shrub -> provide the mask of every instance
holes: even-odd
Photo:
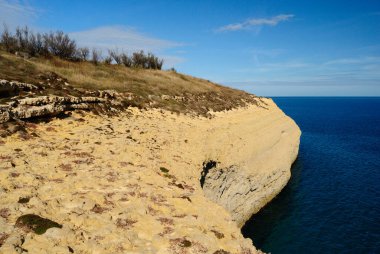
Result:
[[[39,33],[35,34],[31,33],[29,37],[28,46],[27,52],[32,56],[47,56],[49,53],[47,46],[47,45],[43,39],[43,35]]]
[[[134,52],[132,55],[132,66],[138,68],[146,68],[146,64],[147,60],[145,55],[143,51],[139,51],[141,52]]]
[[[100,62],[101,58],[101,51],[96,49],[92,49],[92,56],[91,61],[96,65]]]
[[[16,30],[15,36],[17,48],[18,51],[27,51],[29,47],[29,30],[27,26],[26,26],[23,28],[17,27]]]
[[[5,50],[11,53],[21,53],[21,55],[38,56],[47,56],[52,55],[66,60],[75,61],[79,60],[84,61],[88,61],[90,56],[90,51],[87,47],[77,48],[75,40],[71,39],[68,35],[61,31],[51,32],[42,34],[38,33],[34,33],[26,26],[23,28],[17,27],[13,35],[9,30],[5,24],[3,31],[0,37],[0,44]],[[124,53],[119,54],[116,50],[108,50],[108,56],[103,59],[104,64],[112,64],[113,60],[117,64],[122,64],[127,67],[150,69],[156,69],[161,70],[163,65],[163,60],[151,53],[145,54],[144,51],[135,52],[130,56]],[[102,58],[102,54],[100,50],[93,49],[91,53],[91,62],[98,64]]]
[[[120,55],[121,59],[123,65],[127,67],[132,67],[133,64],[132,59],[126,54],[124,53]]]
[[[103,62],[108,65],[110,65],[111,64],[113,59],[111,58],[113,57],[108,56],[104,58]]]
[[[85,47],[81,47],[83,48],[78,48],[77,52],[76,52],[78,59],[82,60],[83,61],[87,61],[89,56],[90,50],[89,52],[89,48]]]
[[[161,70],[162,69],[163,61],[164,60],[160,59],[152,54],[153,53],[148,53],[147,57],[146,58],[147,64],[147,68],[150,69],[157,69]]]
[[[112,59],[117,63],[115,64],[122,64],[122,54],[120,54],[115,50],[108,50],[109,56]]]
[[[15,35],[11,34],[6,26],[4,26],[4,30],[2,34],[0,43],[2,44],[6,51],[13,53],[20,52],[26,53],[32,56],[46,55],[49,52],[46,46],[46,42],[44,41],[43,36],[39,33],[35,34],[31,32],[27,26],[23,28],[17,27]]]
[[[75,41],[70,39],[68,35],[63,33],[62,31],[59,31],[55,32],[50,32],[49,34],[45,34],[44,36],[45,42],[47,46],[50,53],[55,56],[59,57],[63,59],[71,60],[75,59],[76,49],[76,45]]]
[[[163,61],[164,60],[160,59],[151,53],[145,54],[144,51],[141,51],[133,53],[132,58],[132,67],[148,69],[157,69],[161,70],[162,69]]]
[[[5,25],[4,24],[4,29],[2,34],[1,37],[1,43],[6,51],[13,53],[17,50],[17,44],[16,40],[9,31],[7,26]]]

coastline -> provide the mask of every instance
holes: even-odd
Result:
[[[221,153],[217,150],[210,148],[215,153],[209,157],[218,158],[221,162],[206,178],[206,183],[204,187],[205,195],[228,210],[239,227],[242,227],[247,220],[269,202],[282,190],[289,180],[291,175],[290,170],[292,164],[297,158],[301,133],[300,130],[293,120],[285,115],[271,99],[265,99],[265,105],[262,110],[249,117],[236,115],[239,119],[238,127],[235,129],[229,124],[227,128],[220,127],[216,136],[220,136],[228,128],[231,135],[237,135],[233,139],[237,143],[230,145],[228,150]],[[211,147],[219,147],[216,143]]]
[[[257,253],[250,239],[244,239],[240,231],[242,224],[277,194],[286,184],[290,176],[290,167],[297,155],[300,131],[296,124],[279,109],[271,99],[263,99],[261,104],[214,114],[212,119],[175,114],[157,109],[143,111],[133,108],[117,117],[104,118],[90,114],[83,115],[75,113],[68,119],[56,119],[50,122],[29,125],[37,137],[27,140],[21,140],[15,136],[6,137],[0,147],[1,183],[2,187],[0,209],[9,208],[9,215],[0,219],[0,224],[8,236],[0,250],[11,254],[17,245],[34,253],[49,250],[66,253],[69,245],[76,253],[111,253],[127,251],[133,253],[177,253],[184,249],[190,253],[226,251],[233,253]],[[41,235],[26,233],[21,229],[14,226],[18,217],[26,213],[39,215],[62,224],[62,229],[52,228]],[[200,181],[203,164],[215,160],[216,166],[206,174],[203,190]],[[27,204],[17,202],[22,197],[29,197]]]

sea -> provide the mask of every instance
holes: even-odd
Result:
[[[319,253],[380,253],[380,97],[279,97],[273,99],[282,110],[296,122],[302,131],[299,155],[292,167],[292,175],[290,181],[280,194],[244,225],[242,232],[245,237],[250,237],[256,247],[268,253],[278,254],[283,253],[304,253],[308,254]]]

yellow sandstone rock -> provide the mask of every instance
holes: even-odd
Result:
[[[105,117],[88,114],[83,116],[77,113],[66,119],[56,119],[48,123],[30,124],[29,130],[37,136],[28,140],[22,140],[16,134],[0,141],[0,233],[5,234],[0,253],[21,253],[26,250],[30,253],[224,253],[259,253],[249,240],[241,235],[240,226],[279,192],[290,178],[290,166],[297,156],[300,132],[296,124],[289,118],[269,99],[262,99],[260,106],[255,105],[226,112],[215,113],[212,119],[175,114],[165,111],[152,109],[144,111],[132,108],[118,117]],[[51,227],[41,236],[21,227],[15,227],[17,218],[26,214],[34,214],[61,224],[63,228]],[[216,164],[203,173],[203,189],[200,183],[203,167],[210,161]],[[29,197],[29,202],[19,203],[19,198]]]

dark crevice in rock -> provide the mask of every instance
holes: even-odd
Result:
[[[200,184],[202,188],[203,188],[207,174],[209,173],[209,170],[216,167],[217,163],[216,161],[210,160],[211,161],[204,162],[203,165],[203,169],[201,173]]]
[[[72,249],[69,245],[68,248],[68,249],[70,253],[74,253],[73,247]]]
[[[21,120],[24,122],[33,123],[37,124],[42,123],[48,123],[54,120],[55,119],[64,119],[68,118],[72,116],[72,113],[70,112],[64,111],[66,112],[60,112],[53,116],[54,115],[47,115],[31,117],[26,119]]]

